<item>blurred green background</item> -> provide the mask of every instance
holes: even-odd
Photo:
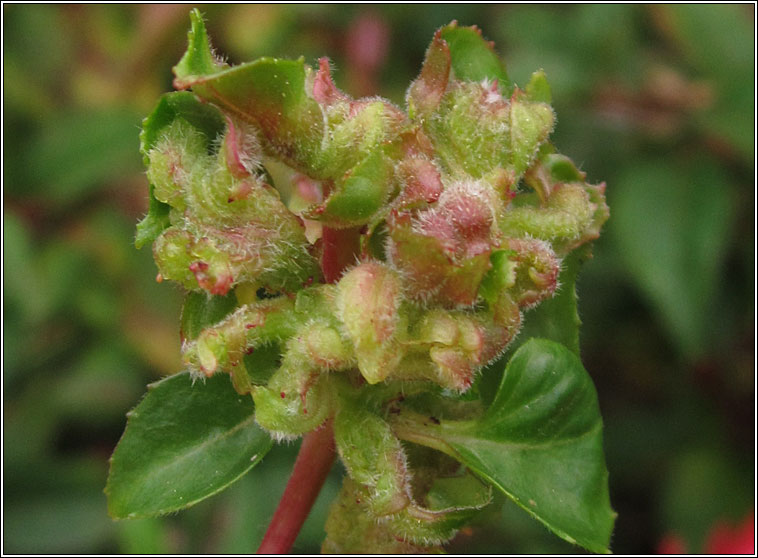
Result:
[[[597,386],[603,417],[612,502],[619,515],[611,548],[617,553],[714,550],[714,529],[734,539],[731,527],[748,518],[755,501],[755,252],[754,5],[444,5],[327,5],[201,6],[217,50],[235,64],[265,55],[332,59],[338,86],[355,96],[379,94],[401,105],[435,29],[453,19],[481,27],[505,61],[512,80],[523,86],[534,69],[544,68],[551,83],[558,122],[553,138],[559,150],[572,157],[594,183],[606,180],[611,217],[579,281],[583,359]],[[3,5],[4,150],[3,155],[3,551],[12,553],[247,553],[257,546],[288,475],[296,445],[276,447],[260,466],[225,492],[174,516],[153,520],[111,522],[103,493],[109,457],[125,425],[125,413],[137,403],[148,383],[180,369],[178,324],[182,293],[174,285],[156,283],[151,252],[133,247],[134,225],[147,210],[147,184],[138,150],[138,126],[162,92],[171,90],[171,68],[185,51],[189,6],[175,5]],[[449,550],[462,553],[579,553],[509,503],[500,499],[454,541]],[[294,550],[317,552],[329,499],[338,491],[340,469],[337,465]]]

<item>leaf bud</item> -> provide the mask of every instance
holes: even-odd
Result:
[[[400,305],[403,299],[401,280],[397,273],[384,264],[372,261],[360,264],[345,274],[339,282],[336,300],[337,316],[341,321],[347,334],[354,346],[359,369],[369,384],[374,384],[383,380],[393,371],[402,356],[397,340],[402,337],[404,320],[400,313]]]
[[[441,31],[438,30],[427,50],[420,75],[411,85],[408,91],[407,98],[408,107],[411,118],[419,116],[423,117],[433,111],[439,104],[447,88],[450,72],[451,62],[449,45],[441,38]]]
[[[464,181],[451,184],[442,193],[434,207],[414,213],[395,211],[388,220],[390,239],[388,246],[388,255],[392,263],[406,277],[410,295],[417,300],[431,301],[445,305],[471,305],[475,302],[482,277],[490,267],[489,256],[497,240],[493,207],[497,207],[494,192],[485,185],[474,181]]]
[[[548,243],[539,239],[527,238],[508,240],[508,248],[512,251],[509,257],[515,264],[515,272],[514,283],[511,289],[511,294],[521,307],[531,308],[541,301],[552,296],[557,287],[560,268],[560,262]]]
[[[303,326],[287,341],[280,368],[273,374],[266,387],[254,387],[252,392],[256,407],[256,421],[277,438],[292,438],[303,434],[317,427],[334,413],[335,391],[331,385],[328,372],[345,369],[354,365],[352,350],[334,327],[322,321],[313,321]]]
[[[395,170],[396,177],[401,187],[401,191],[394,203],[397,208],[404,211],[422,208],[438,200],[443,191],[443,187],[440,172],[434,162],[428,159],[420,157],[407,157],[398,164]]]
[[[372,412],[358,405],[345,403],[336,415],[334,427],[337,450],[351,478],[366,487],[368,491],[367,502],[370,514],[375,517],[397,513],[411,502],[410,486],[405,454],[399,440],[392,432],[387,422]]]
[[[608,208],[605,202],[605,183],[595,186],[577,182],[555,183],[551,186],[549,196],[544,204],[533,194],[519,194],[500,220],[500,228],[505,235],[513,237],[530,237],[545,240],[551,243],[557,254],[563,255],[582,244],[599,236],[600,229],[609,216]]]
[[[485,324],[473,316],[462,312],[453,312],[442,310],[431,310],[424,315],[420,323],[414,328],[417,334],[413,336],[414,341],[428,347],[430,360],[433,364],[434,374],[430,379],[444,387],[464,392],[471,386],[476,369],[485,364],[493,348],[488,346],[488,333]]]
[[[288,367],[282,367],[273,374],[267,386],[256,386],[252,388],[252,395],[256,406],[255,413],[256,422],[278,440],[293,439],[315,429],[325,422],[334,412],[334,395],[328,376],[293,370]]]
[[[524,173],[536,156],[539,148],[547,139],[554,127],[555,117],[551,106],[544,102],[533,102],[529,100],[528,96],[520,91],[516,91],[511,99],[510,108],[510,165],[517,177]]]

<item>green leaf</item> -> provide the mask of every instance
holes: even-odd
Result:
[[[151,244],[164,230],[170,226],[170,206],[156,199],[154,192],[154,187],[151,183],[149,190],[149,203],[148,214],[136,225],[135,245],[137,249],[141,248],[146,244]]]
[[[391,183],[390,179],[393,166],[392,161],[381,149],[376,149],[352,169],[344,180],[338,182],[336,188],[323,205],[323,211],[313,217],[326,222],[329,227],[347,227],[365,224],[379,211],[389,195]]]
[[[288,156],[291,163],[309,163],[320,148],[322,136],[323,118],[318,104],[305,93],[305,65],[303,60],[287,60],[262,58],[253,62],[232,68],[190,83],[192,90],[202,98],[212,101],[231,114],[245,121],[258,125],[266,138],[283,155]]]
[[[735,212],[734,192],[721,167],[707,156],[679,162],[652,160],[634,165],[620,176],[615,186],[612,203],[616,209],[610,232],[630,276],[655,306],[662,321],[684,356],[695,360],[709,345],[709,339],[719,321],[719,282]]]
[[[504,492],[523,508],[561,537],[595,552],[607,552],[615,516],[610,506],[607,471],[602,446],[602,422],[593,383],[575,354],[559,344],[548,340],[532,339],[523,345],[509,362],[494,401],[480,419],[471,421],[444,421],[438,426],[422,415],[400,414],[394,420],[394,430],[402,438],[436,448],[454,457]]]
[[[215,64],[203,22],[198,12],[194,10],[187,52],[174,70],[176,77],[174,84],[179,89],[191,88],[195,94],[214,103],[231,115],[258,126],[265,137],[279,154],[284,156],[292,163],[310,163],[320,149],[324,124],[319,104],[306,93],[306,67],[303,59],[293,60],[265,58],[230,68]]]
[[[233,290],[224,296],[211,295],[204,291],[194,291],[188,293],[182,309],[181,320],[181,334],[183,339],[195,340],[204,328],[214,326],[237,307],[237,298]]]
[[[535,102],[541,102],[550,104],[552,100],[552,93],[544,70],[540,69],[532,74],[530,80],[525,89],[526,94],[530,101]]]
[[[119,108],[62,112],[46,122],[40,133],[30,144],[23,155],[23,164],[27,173],[27,188],[33,192],[35,188],[56,205],[72,203],[120,177],[135,172],[139,166],[139,158],[135,152],[136,140],[135,133],[140,117],[132,111]]]
[[[542,163],[556,182],[584,182],[585,176],[575,165],[572,160],[564,155],[556,153],[550,153],[545,156]]]
[[[182,118],[203,134],[209,147],[225,129],[226,124],[220,111],[214,107],[202,102],[192,93],[180,91],[164,94],[160,99],[153,111],[143,121],[140,136],[140,150],[145,158],[149,150],[153,148],[160,138],[161,132],[177,118]],[[146,166],[149,161],[145,160]]]
[[[435,479],[426,497],[430,510],[456,510],[467,519],[471,518],[472,510],[477,510],[490,503],[492,496],[490,488],[476,477],[468,473],[462,476],[454,477],[440,477]]]
[[[497,79],[499,84],[510,95],[510,84],[506,70],[500,59],[494,51],[492,44],[484,40],[481,35],[481,31],[476,26],[466,27],[458,27],[455,22],[441,29],[441,36],[447,43],[450,49],[452,68],[456,78],[460,80],[477,82],[486,79],[493,80]]]
[[[194,9],[190,12],[191,24],[191,28],[188,34],[188,46],[187,50],[182,58],[175,68],[176,74],[187,75],[204,75],[216,72],[222,68],[213,55],[201,13],[198,9]]]
[[[236,394],[225,374],[214,376],[203,382],[194,382],[188,373],[180,373],[150,385],[146,397],[129,415],[126,429],[113,455],[106,490],[110,515],[116,519],[149,517],[172,512],[192,505],[219,492],[238,479],[259,462],[272,446],[271,438],[255,424],[253,400]]]

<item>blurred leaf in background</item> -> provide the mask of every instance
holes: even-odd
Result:
[[[755,505],[755,290],[754,6],[669,4],[496,5],[308,5],[209,5],[201,7],[218,50],[236,63],[266,55],[332,59],[337,84],[353,95],[380,94],[402,106],[407,85],[416,77],[432,32],[452,20],[481,26],[484,36],[497,42],[511,78],[523,87],[534,69],[545,68],[559,121],[553,139],[595,181],[605,180],[612,219],[578,276],[582,359],[596,383],[604,424],[612,503],[619,515],[611,549],[617,553],[654,553],[666,536],[676,536],[689,553],[709,548],[714,525],[721,537],[739,536],[722,525],[738,525]],[[297,446],[275,446],[264,462],[226,491],[177,515],[158,519],[113,522],[107,517],[104,493],[108,458],[124,428],[126,412],[140,401],[147,383],[180,370],[178,330],[182,293],[172,285],[156,283],[151,251],[133,249],[134,225],[147,212],[147,186],[138,151],[138,126],[162,92],[171,90],[171,68],[184,52],[189,7],[180,5],[3,5],[3,452],[3,551],[13,553],[245,553],[256,548],[290,471]],[[511,503],[497,501],[451,544],[450,551],[465,553],[570,553],[578,550],[558,540]],[[341,467],[337,464],[294,550],[317,552],[329,503],[338,489]]]
[[[605,235],[595,244],[595,257],[579,275],[583,357],[596,379],[604,418],[613,503],[619,513],[612,549],[617,552],[653,552],[655,533],[680,532],[690,552],[703,551],[705,528],[727,512],[729,518],[742,517],[754,504],[755,301],[754,296],[754,45],[755,15],[750,6],[662,5],[586,5],[567,8],[513,7],[509,18],[503,18],[502,40],[514,46],[509,71],[517,80],[541,58],[553,88],[558,120],[555,144],[582,165],[589,175],[606,179],[611,218]],[[690,455],[705,455],[700,472],[680,481],[682,467],[693,470]],[[718,499],[710,496],[708,486],[721,486]]]
[[[146,6],[141,10],[90,6],[3,5],[4,118],[3,221],[4,551],[27,553],[116,552],[118,527],[107,516],[102,490],[107,470],[107,459],[123,427],[125,412],[139,400],[149,380],[178,370],[178,336],[174,317],[179,309],[180,293],[154,286],[155,269],[150,255],[133,249],[134,221],[144,210],[144,185],[138,148],[138,126],[146,109],[136,93],[142,80],[150,82],[153,96],[161,90],[156,66],[125,79],[134,49],[123,48],[141,42]]]

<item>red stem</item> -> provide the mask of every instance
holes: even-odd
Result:
[[[262,554],[285,554],[290,550],[322,487],[335,459],[335,446],[332,420],[330,419],[318,429],[307,434],[304,438],[290,478],[274,515],[257,553]],[[336,283],[340,278],[345,268],[353,264],[360,248],[360,228],[351,228],[338,230],[324,227],[322,233],[323,248],[321,262],[322,272],[327,283]]]
[[[279,504],[257,553],[262,554],[284,554],[289,552],[322,487],[334,461],[335,455],[335,446],[331,419],[318,429],[307,434],[304,438],[291,475]]]
[[[336,283],[346,268],[356,263],[355,255],[359,253],[361,227],[341,229],[335,229],[324,227],[322,233],[323,249],[321,263],[322,272],[327,283]]]

